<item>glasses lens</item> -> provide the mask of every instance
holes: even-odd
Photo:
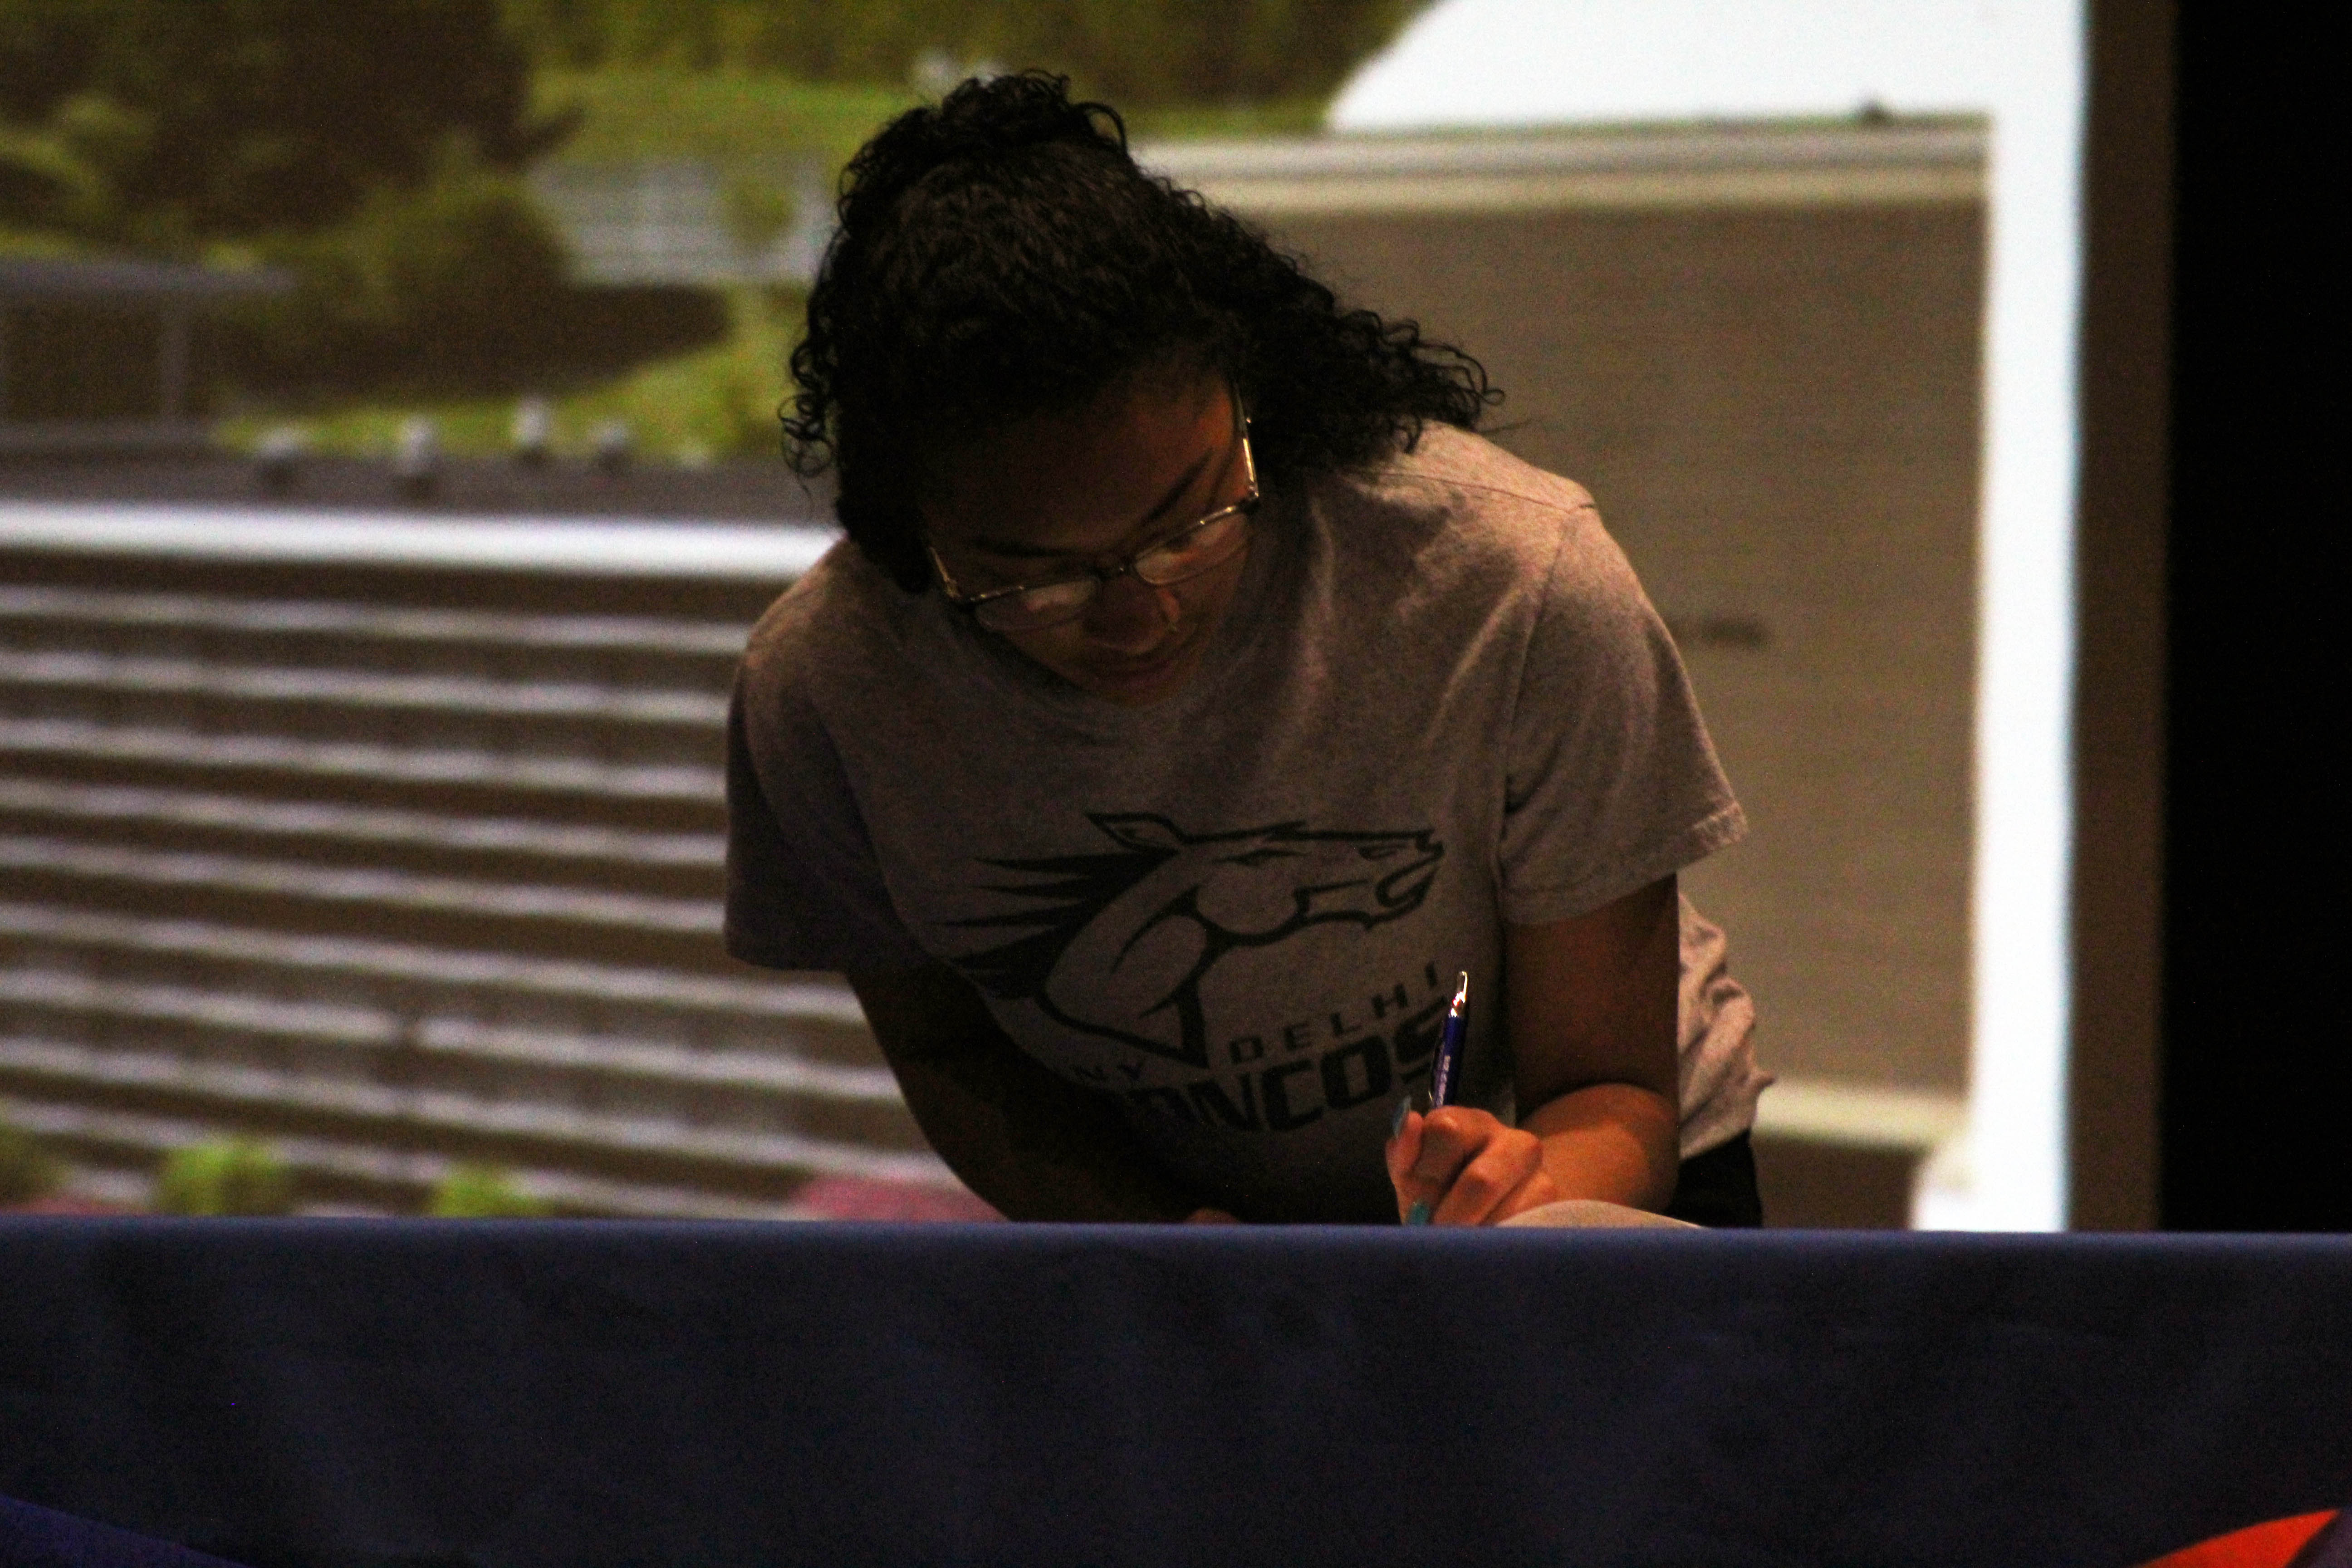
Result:
[[[1203,574],[1231,559],[1246,536],[1247,512],[1238,509],[1213,516],[1185,533],[1135,558],[1134,572],[1146,582],[1160,585],[1171,584]]]
[[[1082,613],[1098,591],[1099,582],[1091,576],[1028,588],[1024,591],[982,601],[972,607],[975,618],[983,628],[998,632],[1036,629],[1066,621]]]

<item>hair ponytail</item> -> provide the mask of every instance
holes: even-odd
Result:
[[[836,213],[845,234],[878,223],[900,197],[934,172],[959,163],[976,163],[1025,148],[1056,142],[1092,147],[1126,160],[1129,156],[1124,120],[1107,104],[1069,100],[1067,79],[1033,70],[1009,76],[963,81],[937,106],[919,107],[899,115],[859,150],[845,169]]]

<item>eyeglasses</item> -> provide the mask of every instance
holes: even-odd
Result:
[[[1110,565],[1087,567],[1081,574],[1040,584],[1021,584],[969,595],[958,585],[934,547],[926,545],[948,602],[970,612],[982,627],[998,633],[1036,630],[1075,620],[1097,599],[1105,584],[1130,573],[1145,584],[1162,588],[1202,575],[1232,559],[1246,541],[1248,521],[1262,501],[1248,436],[1248,422],[1236,403],[1236,435],[1247,489],[1239,500],[1209,513],[1176,533]]]

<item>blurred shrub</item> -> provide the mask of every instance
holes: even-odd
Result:
[[[557,324],[545,342],[532,388],[601,377],[657,360],[728,342],[734,328],[727,292],[722,289],[657,285],[573,287],[559,308]],[[514,381],[514,390],[523,390],[522,380]]]
[[[291,293],[255,303],[236,315],[230,360],[237,372],[272,384],[425,380],[507,360],[546,336],[547,319],[565,288],[562,245],[519,185],[495,174],[467,171],[416,189],[382,188],[342,226],[261,247],[260,254],[295,276]]]
[[[453,1167],[433,1189],[426,1212],[433,1217],[461,1218],[537,1217],[549,1213],[546,1204],[521,1192],[504,1171],[492,1166],[463,1164]]]
[[[801,298],[795,293],[735,289],[726,298],[733,326],[728,340],[705,351],[652,364],[578,400],[575,410],[586,424],[618,418],[635,430],[647,450],[698,451],[716,458],[776,457],[782,442],[776,412],[785,395],[785,363],[800,317]]]
[[[153,1206],[160,1213],[192,1215],[279,1215],[293,1212],[292,1176],[283,1163],[265,1143],[246,1137],[206,1141],[180,1148],[170,1156],[157,1180]]]
[[[29,1135],[4,1121],[0,1121],[0,1207],[31,1202],[54,1191],[63,1177],[60,1164]]]
[[[382,188],[341,226],[257,247],[256,254],[289,272],[297,281],[290,293],[245,303],[230,314],[222,330],[226,372],[244,390],[268,396],[392,392],[433,395],[541,390],[717,341],[729,331],[725,301],[716,294],[683,289],[583,289],[568,284],[562,240],[518,179],[462,163],[422,188]]]

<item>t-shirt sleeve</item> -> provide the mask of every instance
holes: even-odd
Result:
[[[749,662],[737,679],[728,726],[726,778],[728,825],[724,940],[731,956],[772,968],[824,970],[912,968],[929,961],[896,915],[855,798],[830,738],[814,708],[785,683],[752,679]]]
[[[1689,865],[1741,837],[1746,823],[1716,757],[1678,653],[1623,555],[1588,506],[1570,511],[1533,619],[1510,730],[1501,858],[1504,918],[1515,925],[1541,923],[1587,913]]]

